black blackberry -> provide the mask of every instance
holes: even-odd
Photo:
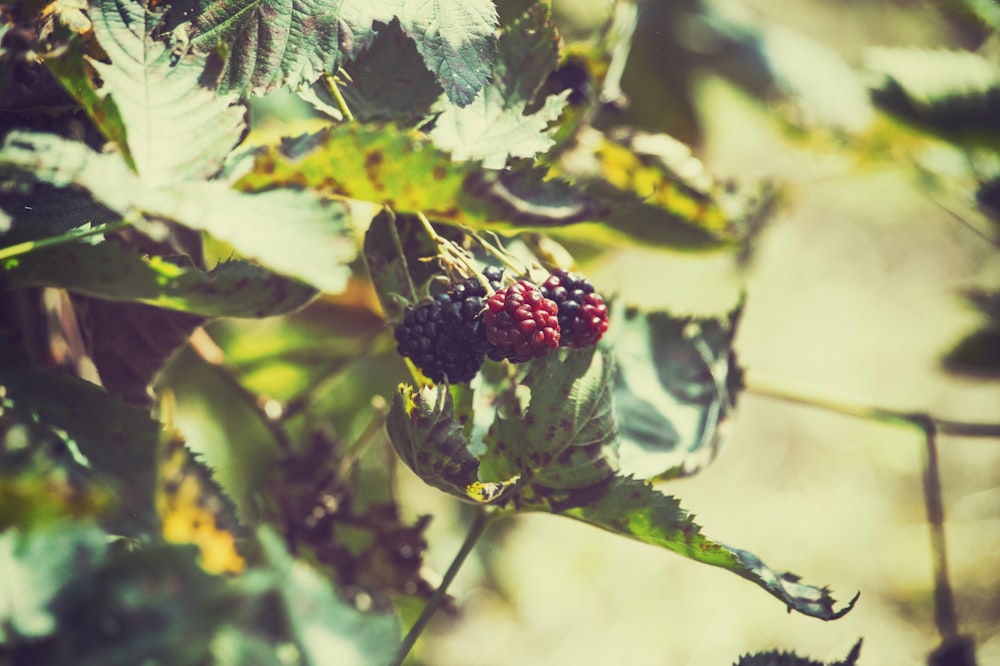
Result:
[[[491,347],[485,337],[481,315],[485,308],[486,289],[478,279],[470,278],[457,284],[450,290],[408,311],[395,331],[398,353],[411,359],[430,380],[440,382],[446,378],[450,383],[466,382],[475,377]],[[488,267],[483,273],[494,289],[499,289],[503,271]]]
[[[594,346],[608,329],[608,310],[603,298],[595,292],[595,288],[585,277],[557,268],[541,286],[543,296],[555,302],[558,307],[558,319],[560,331],[560,346],[578,347]]]

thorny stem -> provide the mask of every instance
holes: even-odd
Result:
[[[400,666],[413,647],[415,643],[443,601],[449,586],[453,581],[464,562],[490,523],[492,515],[483,508],[479,508],[466,536],[460,548],[448,569],[445,573],[440,584],[407,634],[398,649],[390,666]]]
[[[336,78],[327,72],[324,78],[330,92],[346,120],[351,122],[355,121],[355,117],[350,110],[339,88]]]
[[[747,388],[748,393],[769,397],[792,403],[820,408],[846,415],[885,423],[915,427],[921,430],[925,438],[923,481],[926,508],[931,530],[931,545],[935,580],[934,599],[935,623],[944,645],[959,636],[958,619],[948,573],[943,504],[942,500],[937,449],[937,434],[966,437],[1000,437],[1000,424],[959,422],[941,419],[925,413],[909,413],[880,407],[860,405],[822,396],[810,395],[770,386],[765,383],[752,383]]]
[[[6,247],[0,249],[0,261],[31,252],[40,249],[76,241],[90,237],[119,230],[128,226],[129,222],[125,219],[118,222],[101,225],[91,228],[84,229],[78,228],[70,230],[60,235],[36,240],[27,241]]]

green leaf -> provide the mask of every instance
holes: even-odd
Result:
[[[0,355],[0,384],[21,413],[33,413],[41,424],[62,429],[74,442],[93,468],[116,484],[120,504],[113,520],[115,527],[129,535],[149,535],[155,524],[153,504],[155,457],[160,427],[145,411],[125,404],[89,382],[67,375],[30,367],[23,358],[17,357],[13,348],[6,348]]]
[[[465,106],[485,84],[489,74],[494,50],[497,15],[491,0],[458,0],[426,2],[370,2],[363,0],[341,0],[331,5],[309,0],[191,0],[175,6],[168,24],[172,29],[182,25],[186,14],[194,16],[190,43],[198,49],[211,50],[220,42],[230,45],[231,51],[220,85],[220,90],[261,93],[283,85],[293,88],[312,83],[325,72],[332,72],[371,43],[375,34],[373,22],[387,23],[397,17],[404,33],[414,41],[421,57],[454,103]]]
[[[106,90],[98,91],[94,85],[88,65],[91,61],[84,57],[85,43],[81,38],[70,39],[65,51],[57,57],[45,59],[45,64],[67,91],[71,95],[82,105],[87,114],[101,132],[108,140],[114,142],[122,150],[124,158],[130,167],[135,169],[136,165],[128,149],[127,128],[115,100],[108,96]]]
[[[982,378],[1000,378],[1000,291],[974,290],[967,294],[968,301],[986,317],[986,322],[979,328],[963,337],[944,357],[942,362],[946,370],[952,373]]]
[[[684,317],[675,317],[666,312],[645,312],[631,307],[613,325],[612,334],[616,349],[615,414],[620,425],[620,454],[623,473],[642,478],[664,479],[695,474],[712,461],[720,448],[736,405],[737,396],[742,387],[742,370],[738,367],[732,345],[742,307],[741,303],[724,319]]]
[[[85,572],[104,557],[108,535],[92,525],[76,523],[57,523],[29,530],[11,529],[0,534],[0,645],[14,646],[23,639],[35,639],[49,635],[56,629],[57,621],[50,607],[52,600],[62,587]]]
[[[210,317],[263,317],[284,314],[298,309],[316,297],[316,291],[302,283],[287,279],[244,261],[223,262],[207,273],[197,268],[185,257],[143,257],[111,241],[99,245],[71,244],[34,251],[3,263],[8,288],[52,286],[109,300],[133,301]]]
[[[323,72],[334,72],[344,59],[373,39],[372,24],[374,20],[388,21],[391,16],[387,7],[361,0],[340,0],[334,3],[325,3],[314,0],[189,0],[172,4],[166,20],[167,28],[184,36],[199,51],[213,51],[219,43],[228,45],[229,55],[218,86],[221,93],[233,91],[245,97],[251,92],[261,94],[285,84],[293,89],[316,80]]]
[[[559,350],[533,363],[522,384],[530,390],[530,400],[523,414],[517,406],[500,410],[486,438],[487,452],[482,461],[481,478],[485,480],[499,480],[523,474],[522,484],[534,484],[553,489],[575,489],[593,485],[612,476],[617,468],[617,430],[612,403],[614,365],[606,347],[596,347],[582,350]]]
[[[447,386],[443,384],[420,389],[403,384],[398,387],[385,423],[392,444],[405,463],[425,482],[463,500],[481,503],[490,503],[500,498],[506,489],[517,481],[516,475],[493,482],[480,482],[477,477],[479,462],[468,450],[469,440],[463,425],[455,419],[452,398]]]
[[[907,122],[952,141],[975,146],[982,145],[994,148],[1000,146],[1000,68],[991,60],[972,52],[905,48],[871,48],[866,53],[865,68],[882,78],[871,90],[876,104]]]
[[[150,35],[159,17],[147,11],[143,3],[126,0],[102,0],[90,8],[95,35],[111,61],[110,65],[95,59],[87,60],[104,82],[98,94],[111,96],[128,132],[127,152],[143,180],[153,185],[166,185],[205,178],[217,172],[244,130],[243,108],[231,105],[233,99],[219,96],[198,84],[205,70],[205,59],[188,55],[176,58],[162,43],[151,40]]]
[[[364,254],[369,274],[387,319],[394,321],[401,319],[407,305],[419,301],[419,294],[413,291],[426,282],[436,273],[432,263],[419,261],[421,257],[428,257],[436,255],[436,250],[427,235],[418,226],[399,219],[384,211],[374,218],[366,234],[364,244]]]
[[[191,182],[162,187],[148,185],[130,172],[117,156],[96,153],[82,144],[43,134],[10,132],[0,152],[0,169],[7,168],[57,187],[78,186],[88,191],[101,203],[127,219],[139,212],[170,219],[190,228],[205,231],[229,243],[244,256],[257,259],[282,274],[299,278],[320,289],[335,292],[342,290],[350,273],[346,263],[355,257],[356,248],[347,228],[348,212],[342,204],[322,201],[307,192],[279,190],[251,195],[231,190],[222,182]]]
[[[430,135],[438,147],[451,152],[455,160],[481,160],[485,168],[502,169],[508,158],[531,158],[554,145],[547,127],[560,116],[570,91],[547,97],[539,110],[526,115],[524,111],[549,73],[554,70],[558,60],[558,36],[546,5],[536,5],[505,29],[500,38],[494,80],[464,109],[448,105],[437,118]]]
[[[572,507],[561,511],[554,505],[554,511],[615,533],[668,549],[697,561],[726,569],[756,584],[798,612],[825,620],[837,619],[851,610],[858,597],[839,610],[834,609],[835,602],[827,588],[819,588],[801,583],[795,574],[774,572],[752,553],[728,547],[708,539],[701,534],[701,529],[675,498],[661,494],[646,482],[629,477],[614,476],[606,483],[594,488],[582,490],[565,502]]]
[[[492,0],[434,0],[427,2],[401,2],[396,11],[404,32],[413,39],[419,52],[430,71],[434,73],[449,99],[460,107],[467,106],[485,85],[489,77],[494,56],[496,39],[494,32],[499,20]]]
[[[425,66],[416,49],[414,42],[403,33],[396,19],[379,29],[371,45],[343,67],[350,79],[341,89],[344,99],[356,120],[363,122],[393,122],[406,126],[413,126],[423,121],[430,111],[432,104],[443,92],[435,77]],[[322,111],[339,120],[341,113],[325,77],[298,94]]]
[[[399,642],[400,631],[396,619],[392,616],[367,615],[337,599],[328,581],[304,563],[292,559],[278,536],[268,529],[260,529],[257,534],[264,557],[272,571],[291,631],[306,663],[313,664],[337,664],[345,666],[380,666],[390,662]]]
[[[653,134],[622,126],[608,136],[593,129],[581,130],[572,148],[562,153],[554,169],[557,174],[583,186],[590,197],[602,203],[607,212],[602,218],[612,233],[641,243],[685,247],[709,247],[738,242],[747,236],[761,217],[767,213],[773,194],[767,184],[735,188],[734,183],[716,179],[684,144],[665,134]]]
[[[236,614],[245,601],[226,579],[208,574],[197,564],[195,548],[157,544],[107,558],[101,565],[78,577],[63,588],[52,604],[61,628],[51,641],[39,647],[41,658],[34,662],[63,666],[111,666],[150,663],[167,663],[179,666],[204,665],[215,631]]]

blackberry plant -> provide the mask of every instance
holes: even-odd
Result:
[[[933,159],[919,159],[924,184],[939,163],[965,188],[962,209],[995,212],[997,63],[986,53],[882,50],[869,59],[870,92],[843,62],[827,77],[769,27],[740,21],[699,1],[614,0],[602,24],[561,35],[555,13],[577,4],[480,0],[291,2],[250,0],[6,0],[0,6],[0,658],[3,664],[403,664],[436,612],[463,613],[449,586],[489,526],[530,511],[567,518],[727,571],[775,599],[775,608],[829,621],[850,613],[859,596],[838,604],[831,591],[706,534],[665,484],[703,469],[718,455],[749,382],[734,349],[745,300],[694,314],[669,310],[654,276],[627,274],[609,302],[576,269],[596,277],[637,258],[710,257],[734,273],[751,263],[758,233],[778,201],[769,183],[715,178],[694,154],[715,124],[699,117],[700,99],[714,90],[710,70],[751,77],[740,88],[765,91],[767,112],[798,111],[777,124],[795,139],[836,137],[837,150],[898,155],[921,144],[888,122],[861,132],[840,126],[818,137],[803,123],[844,108],[881,109],[939,135]],[[935,617],[941,636],[939,663],[967,654],[946,574],[935,437],[997,435],[998,427],[765,390],[762,394],[917,429],[926,444],[925,490],[935,546]],[[469,531],[443,576],[430,575],[426,506],[400,488],[410,482],[429,485],[462,505]],[[961,367],[996,366],[995,340],[997,295],[985,289],[971,300],[990,322],[960,352]],[[1000,22],[978,2],[949,16],[968,43],[991,44]],[[811,84],[836,81],[838,103],[796,106]],[[511,662],[472,645],[457,663]],[[747,615],[742,605],[704,615],[705,625]],[[740,663],[806,663],[773,652]],[[539,567],[565,565],[542,547]],[[427,647],[417,647],[416,661],[438,663]],[[939,156],[947,142],[969,154]]]

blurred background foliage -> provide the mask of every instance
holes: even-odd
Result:
[[[618,90],[605,90],[592,124],[603,131],[625,126],[666,133],[686,143],[721,182],[766,183],[769,217],[742,247],[690,252],[632,242],[609,248],[604,238],[572,230],[555,234],[594,283],[634,304],[686,315],[721,315],[747,294],[735,346],[749,386],[717,460],[698,475],[669,482],[713,538],[738,544],[830,585],[843,596],[862,589],[860,604],[838,622],[822,623],[791,613],[737,578],[570,521],[530,514],[493,526],[459,574],[447,612],[438,616],[410,659],[413,664],[730,664],[742,653],[785,648],[825,661],[841,660],[863,636],[861,663],[871,666],[924,663],[941,642],[934,620],[934,571],[922,484],[924,437],[915,431],[768,398],[767,387],[971,422],[996,422],[1000,411],[1000,261],[998,257],[1000,72],[1000,10],[991,2],[678,0],[642,3]],[[211,506],[215,482],[235,504],[214,506],[218,520],[295,525],[298,531],[280,535],[323,572],[338,571],[338,589],[360,608],[395,609],[408,626],[458,549],[471,510],[426,485],[396,461],[381,427],[393,389],[407,375],[369,281],[353,277],[341,293],[322,296],[300,312],[267,320],[214,320],[174,357],[155,388],[173,401],[172,421],[197,459],[215,471],[198,488]],[[261,535],[261,577],[233,590],[208,581],[183,546],[133,554],[126,543],[105,544],[82,527],[72,564],[51,552],[38,566],[79,574],[79,587],[61,598],[57,617],[86,619],[79,602],[89,584],[128,597],[130,570],[104,566],[110,556],[137,566],[177,566],[207,617],[237,617],[210,647],[219,663],[259,663],[269,644],[296,632],[306,631],[307,612],[277,613],[316,583],[306,572],[282,590],[292,563],[272,533]],[[1000,439],[944,437],[938,441],[949,564],[961,631],[974,639],[979,664],[1000,663]],[[585,96],[595,67],[585,53],[625,3],[552,0],[553,13],[564,41],[560,74]],[[116,490],[76,479],[88,471],[47,460],[0,496],[0,527],[12,496],[42,482],[55,489],[37,511],[60,516],[113,502]],[[280,90],[252,101],[248,143],[261,144],[325,126],[329,121],[299,97]],[[7,404],[6,442],[17,428],[44,428]],[[530,1],[498,2],[502,25],[521,14]],[[230,258],[232,247],[220,242],[206,247],[206,265]],[[80,646],[49,644],[40,659],[65,658]],[[45,614],[16,628],[23,635],[44,631]],[[45,432],[37,436],[61,452],[65,433]],[[241,570],[242,557],[223,557],[218,571]],[[333,595],[317,593],[309,608],[334,606]],[[30,544],[0,542],[0,558]],[[242,641],[249,629],[261,631],[261,645]],[[164,581],[165,597],[189,593]],[[201,322],[177,323],[183,335]]]

